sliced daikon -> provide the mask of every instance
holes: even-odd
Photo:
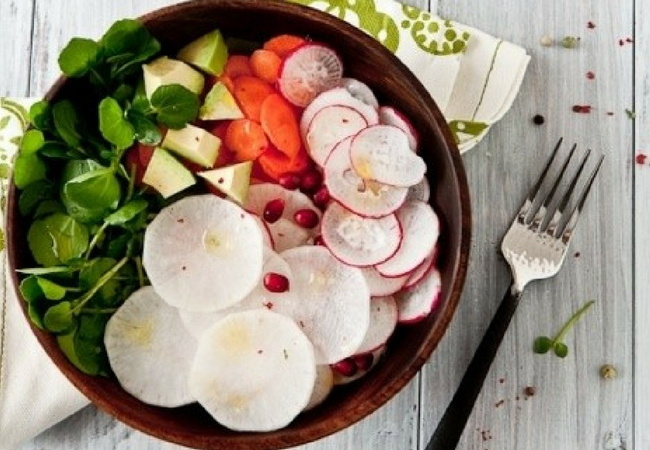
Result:
[[[435,247],[430,255],[426,257],[424,261],[413,271],[409,274],[408,278],[404,284],[404,288],[409,288],[420,282],[429,272],[433,266],[435,262],[436,256],[436,250]]]
[[[330,394],[334,386],[334,375],[332,370],[329,365],[316,365],[316,378],[314,388],[309,402],[305,408],[304,411],[310,410],[321,404]]]
[[[269,225],[258,216],[254,214],[250,214],[258,225],[262,234],[263,242],[265,247],[267,247],[271,249],[275,249],[275,246]]]
[[[393,333],[397,324],[398,318],[398,308],[395,299],[391,296],[377,297],[372,298],[370,306],[370,322],[369,327],[363,342],[357,350],[357,353],[369,353],[384,345]]]
[[[359,177],[366,180],[371,180],[394,186],[409,187],[415,185],[421,181],[426,171],[426,165],[423,159],[411,151],[406,134],[399,128],[387,125],[375,125],[362,130],[353,138],[350,149],[351,165]]]
[[[401,113],[393,107],[385,106],[379,107],[379,116],[381,124],[390,125],[400,128],[407,136],[410,149],[415,152],[417,150],[419,138],[417,132],[414,127],[404,114]]]
[[[191,403],[195,400],[188,387],[188,375],[196,349],[196,342],[183,326],[176,309],[164,302],[156,293],[153,287],[149,286],[134,292],[112,316],[108,322],[105,330],[104,341],[111,367],[122,387],[133,396],[145,403],[158,406],[176,407]]]
[[[397,277],[389,278],[382,275],[373,267],[367,267],[361,269],[368,285],[371,296],[388,296],[400,291],[406,282],[410,275],[406,275],[401,277]]]
[[[253,218],[237,205],[213,195],[202,195],[184,198],[163,209],[147,227],[144,240],[143,263],[149,278],[157,293],[170,305],[192,311],[210,312],[225,308],[239,301],[252,291],[260,278],[262,266],[263,237],[259,227]]]
[[[315,346],[317,364],[327,364],[335,362],[353,354],[362,343],[369,325],[370,296],[367,285],[360,270],[346,265],[334,258],[326,248],[319,246],[304,246],[285,251],[281,255],[291,268],[296,301],[283,301],[274,306],[274,311],[290,316],[297,322]]]
[[[335,257],[346,264],[359,267],[373,266],[387,260],[398,250],[402,237],[401,226],[394,213],[378,219],[372,218],[365,218],[351,212],[337,203],[331,203],[323,215],[321,230],[321,235],[326,245]]]
[[[322,167],[335,145],[345,138],[355,135],[360,131],[368,126],[367,122],[361,114],[356,110],[346,106],[336,105],[332,105],[323,108],[315,114],[308,128],[305,140],[306,147],[310,156],[318,165]]]
[[[434,310],[440,298],[441,290],[441,280],[439,272],[433,268],[418,284],[396,295],[399,314],[398,319],[400,323],[414,323],[424,319]]]
[[[217,422],[230,429],[240,431],[271,431],[287,426],[308,404],[314,387],[316,372],[313,347],[305,335],[291,319],[263,308],[231,314],[216,323],[201,336],[190,372],[189,385],[192,394]]]
[[[428,204],[417,200],[407,201],[397,212],[397,217],[402,226],[403,236],[402,242],[397,252],[387,261],[376,266],[377,270],[386,277],[400,277],[413,271],[432,253],[439,235],[439,222],[436,214]]]
[[[391,186],[361,179],[351,167],[349,154],[352,138],[347,138],[335,147],[326,162],[324,173],[324,182],[332,198],[353,212],[361,216],[378,218],[393,214],[404,202],[408,192],[408,188]]]

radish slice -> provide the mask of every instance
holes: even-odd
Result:
[[[403,236],[402,243],[395,255],[385,262],[376,266],[377,270],[386,277],[400,277],[413,271],[432,253],[439,235],[439,222],[436,214],[428,204],[415,200],[411,200],[398,210],[397,217],[402,226]]]
[[[346,264],[358,267],[372,266],[387,260],[398,250],[402,237],[401,226],[394,213],[379,219],[363,217],[353,213],[334,202],[326,210],[323,216],[321,234],[325,244],[335,257]]]
[[[357,351],[358,354],[369,353],[384,345],[393,333],[397,324],[398,318],[398,308],[395,300],[391,295],[384,297],[376,297],[371,300],[370,311],[370,324],[363,342]]]
[[[215,323],[233,313],[262,308],[266,308],[270,310],[274,310],[274,305],[282,301],[295,301],[292,286],[292,273],[288,264],[276,253],[269,249],[265,249],[264,256],[264,263],[262,271],[262,276],[254,290],[239,302],[227,308],[215,312],[207,313],[192,312],[183,310],[179,310],[180,316],[187,330],[197,339],[201,337],[203,333]],[[280,275],[286,278],[289,282],[289,290],[285,292],[271,292],[264,284],[265,276],[270,273]]]
[[[354,375],[345,375],[333,370],[334,378],[334,385],[344,385],[350,383],[359,379],[363,377],[378,364],[379,361],[385,352],[385,346],[381,346],[369,355],[372,355],[372,364],[368,367],[364,369],[358,368],[355,363],[356,369]],[[369,353],[364,355],[356,355],[356,357],[368,357]],[[353,362],[355,357],[353,357],[352,360]]]
[[[409,191],[407,196],[407,200],[419,200],[424,202],[428,202],[430,198],[430,186],[428,181],[425,176],[419,183],[409,188]]]
[[[257,215],[251,214],[251,217],[255,220],[259,227],[262,233],[263,241],[264,246],[269,248],[273,250],[275,249],[275,243],[273,242],[273,238],[268,224],[259,217]]]
[[[286,57],[281,67],[278,82],[279,88],[284,97],[296,106],[305,107],[319,94],[335,87],[340,83],[343,71],[343,64],[335,51],[321,44],[309,43],[299,47]]]
[[[319,246],[306,246],[288,250],[281,254],[291,268],[297,301],[284,301],[275,306],[274,310],[291,317],[298,323],[314,345],[317,364],[328,364],[333,363],[353,354],[362,343],[369,325],[370,294],[364,279],[359,269],[348,266],[335,259],[326,248]]]
[[[272,224],[268,224],[270,230],[274,241],[276,245],[275,249],[278,253],[296,247],[308,244],[310,240],[315,234],[310,230],[304,228],[287,219],[282,218]]]
[[[309,153],[312,158],[321,168],[334,147],[342,140],[350,136],[356,135],[358,132],[367,127],[367,122],[359,112],[347,106],[334,105],[323,108],[316,113],[309,126],[305,140],[306,146]]]
[[[413,287],[397,295],[397,300],[399,315],[398,319],[400,323],[415,323],[427,317],[433,310],[436,306],[439,300],[441,291],[441,281],[439,272],[433,268],[422,281]]]
[[[315,115],[323,108],[334,105],[347,106],[359,112],[365,119],[369,126],[379,123],[379,116],[375,108],[352,96],[348,90],[344,88],[336,88],[325,92],[316,97],[303,112],[300,122],[300,131],[304,142],[309,126]]]
[[[436,252],[434,248],[434,250],[408,277],[403,287],[407,289],[418,283],[428,274],[432,267],[435,261],[435,256]]]
[[[264,309],[233,313],[215,324],[205,332],[199,341],[195,358],[190,371],[189,382],[190,391],[204,408],[210,413],[217,422],[230,429],[240,431],[271,431],[287,426],[304,408],[308,403],[314,387],[316,372],[313,347],[302,331],[291,319]]]
[[[379,104],[374,94],[370,88],[364,83],[356,79],[352,78],[343,78],[340,83],[340,86],[345,88],[353,97],[376,109],[379,108]]]
[[[354,169],[361,178],[375,181],[395,186],[409,187],[417,184],[422,180],[426,171],[426,165],[423,159],[410,150],[406,134],[397,127],[385,125],[375,125],[367,128],[358,133],[353,139],[350,149],[350,158]]]
[[[405,116],[394,108],[387,106],[383,106],[379,108],[379,118],[381,124],[390,125],[394,126],[402,130],[407,135],[409,146],[413,152],[417,151],[419,139],[418,134],[415,128]]]
[[[347,138],[337,145],[326,162],[324,173],[325,184],[331,197],[348,209],[361,216],[378,218],[390,215],[402,206],[408,193],[408,188],[390,186],[363,180],[354,172],[350,165],[349,152],[352,138]]]
[[[196,342],[183,326],[176,309],[164,302],[156,293],[153,287],[149,286],[134,292],[112,316],[106,325],[104,341],[111,367],[122,387],[133,396],[147,404],[166,407],[176,407],[191,403],[195,400],[188,387],[188,375],[196,349]]]
[[[334,386],[334,375],[332,370],[329,365],[316,365],[316,378],[313,392],[308,404],[305,408],[304,411],[310,410],[321,404],[330,394]]]
[[[225,308],[239,301],[252,291],[260,277],[262,268],[263,238],[259,227],[253,218],[237,205],[213,195],[201,195],[184,198],[163,209],[146,228],[143,253],[143,263],[149,278],[157,293],[170,305],[192,311],[210,312]]]
[[[383,276],[373,267],[361,268],[369,288],[371,296],[388,296],[400,291],[409,277],[409,274],[401,277],[388,278]]]

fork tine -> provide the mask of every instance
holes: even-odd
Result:
[[[564,243],[568,243],[571,238],[581,212],[594,181],[602,165],[604,159],[604,155],[601,155],[597,164],[591,173],[586,185],[580,195],[578,202],[571,213],[570,217],[561,233],[561,238]]]
[[[554,237],[565,209],[566,208],[579,179],[585,167],[591,153],[590,148],[586,152],[578,169],[575,173],[571,181],[569,186],[559,204],[553,212],[552,218],[547,227],[547,233]]]
[[[557,175],[553,184],[536,213],[531,223],[531,229],[536,230],[540,228],[547,214],[547,209],[553,198],[559,186],[578,145],[574,143],[569,154],[566,158],[561,169]]]
[[[552,153],[547,162],[545,167],[538,178],[536,182],[529,192],[517,216],[518,221],[525,224],[525,220],[533,204],[535,198],[538,193],[549,170],[559,150],[563,141],[563,136],[558,141]]]

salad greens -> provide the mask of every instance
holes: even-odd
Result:
[[[162,86],[155,91],[150,100],[145,96],[141,66],[160,53],[161,45],[142,24],[134,20],[122,20],[115,23],[99,41],[74,37],[60,54],[59,63],[62,72],[70,79],[56,100],[42,100],[30,108],[31,127],[22,138],[15,163],[14,182],[20,190],[18,205],[21,214],[31,220],[27,236],[29,248],[38,267],[20,270],[23,275],[20,290],[26,302],[30,319],[37,326],[56,334],[58,343],[71,362],[85,373],[108,376],[110,371],[103,341],[104,328],[110,316],[134,290],[148,283],[142,267],[140,257],[147,221],[159,210],[159,199],[145,190],[136,191],[133,171],[126,167],[123,156],[136,142],[153,146],[161,142],[161,127],[181,128],[198,117],[199,96],[180,85]]]

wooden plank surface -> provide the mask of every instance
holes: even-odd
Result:
[[[2,0],[0,4],[0,45],[2,49],[0,53],[0,67],[4,69],[0,75],[0,96],[14,95],[19,96],[28,95],[29,85],[30,56],[32,37],[31,30],[34,4],[32,0]]]

